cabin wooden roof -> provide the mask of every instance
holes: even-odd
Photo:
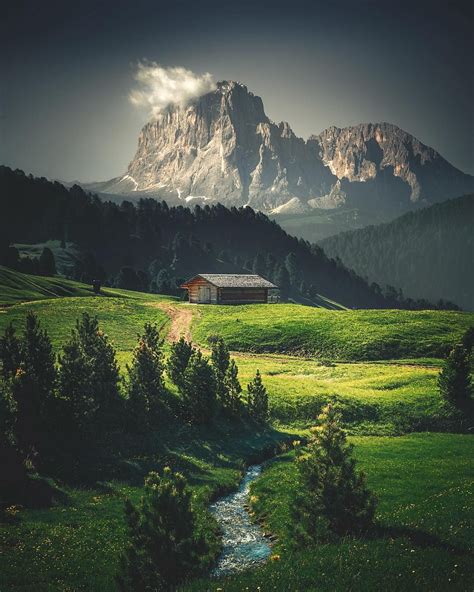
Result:
[[[196,279],[201,278],[207,281],[218,288],[277,288],[276,285],[258,275],[252,274],[198,274],[183,284],[183,287],[186,287]]]

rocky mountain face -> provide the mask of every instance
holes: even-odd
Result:
[[[174,203],[220,202],[227,206],[249,205],[255,209],[275,213],[300,213],[315,209],[330,209],[348,207],[375,207],[382,211],[402,211],[416,204],[427,204],[474,190],[474,178],[461,172],[451,165],[436,152],[396,126],[387,123],[359,125],[342,129],[331,127],[306,141],[296,136],[286,122],[276,124],[267,117],[261,100],[240,83],[225,81],[218,83],[216,90],[185,106],[170,107],[144,126],[139,137],[137,152],[125,175],[90,188],[104,193],[153,196]]]

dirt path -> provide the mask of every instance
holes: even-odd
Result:
[[[164,303],[157,305],[170,317],[171,325],[166,339],[171,342],[175,342],[179,340],[182,335],[188,341],[192,341],[191,328],[191,324],[194,316],[192,306],[184,304],[182,305],[176,305]]]

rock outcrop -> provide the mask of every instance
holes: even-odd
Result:
[[[248,205],[266,212],[297,213],[314,208],[375,207],[381,210],[405,210],[418,203],[429,203],[474,190],[474,178],[454,168],[436,152],[396,126],[387,123],[359,125],[342,129],[331,127],[306,141],[296,136],[287,122],[276,124],[266,116],[262,101],[237,82],[226,81],[218,83],[216,90],[203,96],[187,106],[169,107],[144,126],[139,137],[138,149],[125,175],[95,187],[99,191],[118,194],[143,194],[166,199],[173,203],[220,202],[228,206]]]

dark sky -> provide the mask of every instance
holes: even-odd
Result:
[[[164,2],[147,0],[81,1],[17,1],[1,12],[0,162],[29,172],[63,180],[104,180],[123,173],[136,148],[138,132],[149,114],[131,105],[127,96],[134,85],[133,72],[138,60],[149,59],[167,67],[182,66],[200,74],[209,72],[217,79],[240,80],[263,99],[267,115],[275,121],[287,120],[298,135],[306,137],[331,125],[343,126],[365,122],[387,121],[397,124],[437,150],[458,168],[474,174],[473,133],[472,7],[470,2],[378,1],[358,0],[264,2],[240,0],[212,2]]]

